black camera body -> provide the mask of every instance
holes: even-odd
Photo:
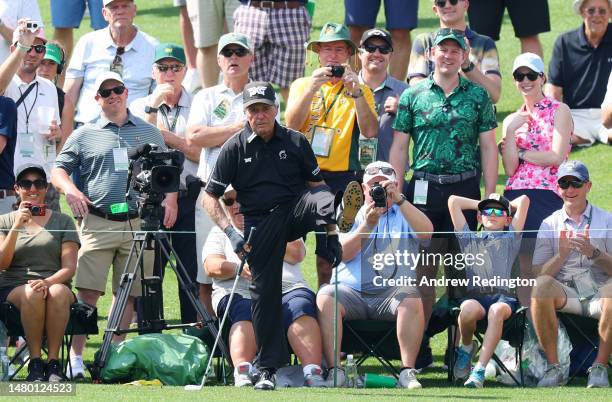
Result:
[[[387,205],[387,192],[385,188],[381,185],[379,183],[375,183],[370,189],[369,193],[374,202],[375,207],[385,208]]]
[[[27,207],[31,212],[32,216],[45,216],[46,214],[46,204],[32,204]]]
[[[340,78],[344,75],[345,71],[345,67],[341,65],[332,65],[328,66],[331,67],[331,76]]]

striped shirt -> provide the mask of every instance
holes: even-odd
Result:
[[[167,149],[160,131],[155,127],[132,114],[128,110],[128,120],[123,126],[119,127],[102,116],[92,123],[87,123],[76,130],[69,136],[61,152],[57,157],[55,166],[64,170],[70,175],[78,166],[83,186],[83,192],[92,202],[94,207],[106,213],[111,213],[111,205],[121,203],[128,202],[130,212],[137,212],[137,194],[130,186],[130,199],[126,200],[125,194],[127,187],[127,170],[115,165],[114,154],[114,149],[123,148],[132,149],[146,143],[158,145],[162,151]]]

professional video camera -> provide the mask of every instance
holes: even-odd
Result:
[[[184,160],[184,155],[176,150],[160,151],[158,145],[144,144],[127,154],[131,160],[128,181],[132,180],[131,187],[139,193],[138,202],[139,213],[141,220],[142,230],[156,230],[160,228],[163,217],[163,210],[161,203],[166,193],[176,192],[179,190],[180,178]]]

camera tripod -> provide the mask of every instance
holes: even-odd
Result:
[[[178,255],[169,241],[166,232],[160,230],[156,231],[136,231],[125,267],[120,279],[120,283],[116,293],[116,301],[109,316],[102,343],[90,371],[94,382],[100,382],[102,370],[106,363],[113,335],[119,335],[132,332],[146,333],[159,332],[163,330],[193,327],[205,324],[213,337],[218,338],[218,331],[211,316],[191,290],[195,287]],[[158,277],[144,278],[144,250],[153,250],[156,244],[159,248],[176,276],[180,286],[184,290],[190,302],[203,321],[193,323],[172,325],[167,324],[163,317],[163,307],[161,301],[161,284],[162,280]],[[132,287],[137,274],[139,269],[142,283],[142,295],[145,301],[143,318],[137,328],[125,329],[119,328]],[[219,348],[221,352],[222,358],[229,360],[229,352],[223,340],[219,338]],[[136,257],[136,264],[130,270],[130,262]],[[214,357],[211,352],[209,362]],[[175,263],[171,260],[172,255],[175,259]]]

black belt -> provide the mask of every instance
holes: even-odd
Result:
[[[96,208],[89,206],[89,213],[107,220],[113,221],[124,222],[138,217],[138,213],[134,212],[114,214],[108,214],[103,212]]]
[[[473,170],[471,171],[463,172],[458,174],[444,175],[438,175],[420,171],[413,171],[413,177],[418,179],[422,179],[440,184],[452,184],[461,182],[479,176],[479,170]]]
[[[15,194],[17,193],[13,190],[10,190],[0,189],[0,199],[8,198],[8,197],[17,195]]]
[[[299,7],[304,6],[304,3],[297,1],[250,1],[246,4],[251,7],[265,8],[276,9],[294,9]]]

